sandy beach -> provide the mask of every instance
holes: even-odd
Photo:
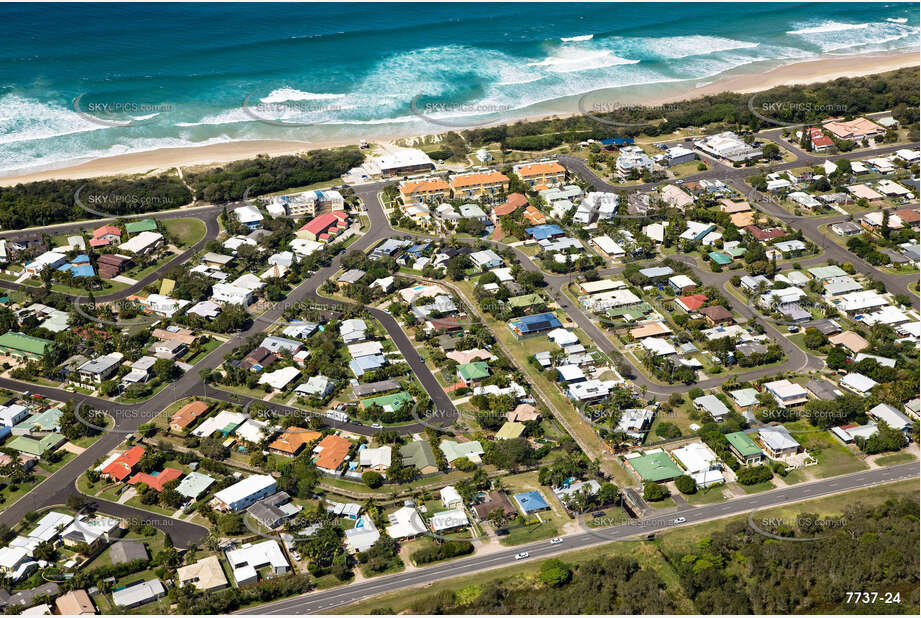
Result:
[[[730,91],[748,93],[769,89],[777,86],[812,83],[884,72],[920,64],[917,53],[902,53],[857,55],[823,59],[786,65],[762,72],[741,72],[724,76],[715,82],[697,87],[692,83],[672,84],[657,90],[648,88],[642,96],[624,96],[623,101],[635,104],[656,105]],[[131,174],[145,174],[170,168],[219,164],[263,154],[275,156],[356,142],[325,142],[311,139],[311,141],[239,141],[196,147],[162,149],[102,158],[72,166],[4,178],[0,178],[0,186],[51,179],[68,179]],[[539,110],[523,110],[523,117],[534,119],[552,115],[563,116],[578,113],[577,96],[542,105]],[[370,131],[367,139],[386,139],[383,135],[374,136]]]

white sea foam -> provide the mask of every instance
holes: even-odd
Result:
[[[907,18],[901,17],[897,18],[886,18],[886,21],[893,22],[893,23],[904,24],[908,22]]]
[[[328,100],[338,99],[344,97],[344,94],[328,93],[314,93],[303,91],[288,87],[278,89],[274,90],[267,96],[261,99],[260,102],[265,103],[277,103],[293,101]]]
[[[559,41],[566,42],[574,42],[587,41],[593,39],[594,35],[592,33],[587,35],[583,35],[568,37],[561,37]]]
[[[109,127],[93,122],[66,106],[44,103],[14,94],[8,94],[0,97],[0,144],[9,144],[56,137],[85,132],[101,130]]]
[[[858,30],[867,28],[870,24],[869,23],[855,24],[850,24],[832,21],[826,21],[819,25],[796,30],[787,31],[786,33],[792,35],[805,35],[847,31],[852,30]]]
[[[557,73],[579,72],[623,65],[637,64],[641,60],[628,59],[617,56],[609,50],[604,49],[596,50],[588,50],[569,47],[562,47],[552,55],[542,60],[529,63],[529,66],[538,67],[544,67],[548,70]]]
[[[722,37],[702,35],[687,35],[683,36],[652,38],[636,38],[614,39],[611,44],[618,50],[622,45],[627,53],[634,53],[672,60],[740,49],[753,49],[759,47],[759,42],[744,41]]]

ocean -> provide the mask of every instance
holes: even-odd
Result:
[[[835,3],[525,4],[495,2],[463,4],[416,3],[300,4],[1,4],[4,36],[0,40],[0,169],[2,175],[59,167],[99,157],[171,147],[194,146],[253,139],[300,140],[324,143],[394,135],[420,135],[529,115],[574,95],[601,89],[622,89],[641,101],[644,88],[701,86],[728,74],[823,57],[919,48],[918,4]]]

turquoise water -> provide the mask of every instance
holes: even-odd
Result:
[[[39,4],[0,5],[4,33],[0,46],[0,173],[59,166],[90,158],[155,149],[254,139],[325,141],[388,134],[420,134],[512,116],[562,98],[602,88],[654,88],[666,84],[702,84],[756,62],[787,63],[829,56],[919,47],[918,4],[760,4],[413,4],[164,4],[85,5]]]

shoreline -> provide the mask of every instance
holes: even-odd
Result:
[[[761,73],[752,72],[753,65],[722,75],[712,82],[695,87],[692,82],[679,82],[599,90],[563,98],[537,105],[523,113],[484,126],[510,123],[520,120],[539,120],[553,116],[562,117],[578,114],[578,101],[588,94],[599,95],[618,93],[619,103],[625,104],[654,106],[726,92],[752,93],[783,85],[800,85],[887,72],[901,68],[919,66],[917,52],[896,52],[883,54],[865,54],[817,59],[777,66]],[[148,173],[182,167],[219,165],[264,154],[274,156],[303,152],[308,150],[356,144],[358,140],[331,139],[327,140],[296,141],[292,140],[257,140],[237,141],[194,147],[165,148],[101,158],[53,169],[46,169],[0,178],[0,187],[45,180],[74,179]],[[419,138],[425,135],[392,135],[388,137],[381,134],[368,138],[368,142]],[[426,135],[435,135],[453,129],[443,128]],[[628,88],[637,92],[623,96]]]

